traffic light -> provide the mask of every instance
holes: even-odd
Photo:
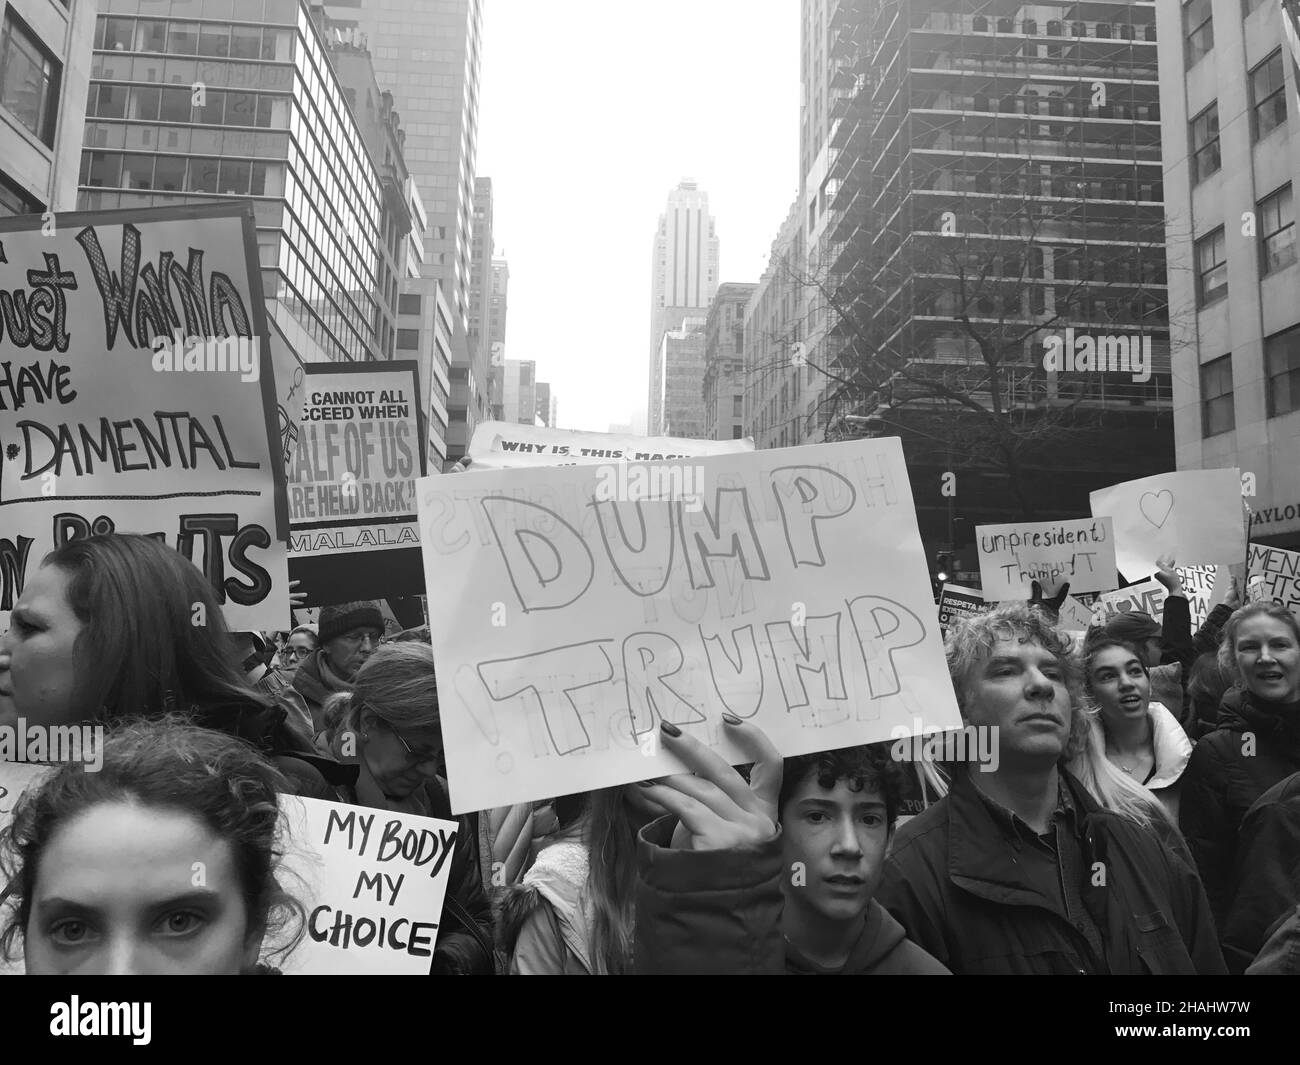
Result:
[[[936,554],[935,561],[934,578],[937,584],[941,585],[948,582],[953,572],[953,565],[952,554],[948,552],[941,552]]]

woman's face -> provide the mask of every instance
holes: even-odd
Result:
[[[301,661],[309,657],[314,650],[314,641],[308,633],[295,633],[287,641],[281,655],[281,667],[284,672],[289,673],[296,671]]]
[[[1280,620],[1264,615],[1253,615],[1239,624],[1234,637],[1234,652],[1237,666],[1246,684],[1253,693],[1265,699],[1287,702],[1300,698],[1300,648],[1292,627]]]
[[[1107,647],[1093,656],[1089,670],[1089,687],[1100,708],[1103,719],[1107,724],[1116,725],[1146,716],[1150,697],[1150,683],[1147,673],[1137,655],[1123,647]]]
[[[441,734],[439,728],[399,730],[367,708],[362,710],[361,721],[362,740],[359,753],[367,768],[386,797],[402,800],[437,774],[443,753]]]
[[[235,975],[256,963],[261,937],[250,935],[248,918],[230,845],[189,814],[130,803],[103,803],[87,810],[56,829],[41,855],[23,947],[28,975]]]
[[[13,608],[9,632],[0,637],[0,725],[14,725],[20,716],[32,724],[66,724],[82,718],[74,700],[83,659],[75,647],[83,628],[67,600],[68,574],[54,566],[42,566],[27,580],[22,595]]]

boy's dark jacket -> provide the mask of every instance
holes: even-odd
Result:
[[[965,771],[955,774],[949,795],[899,829],[877,897],[916,943],[957,974],[1178,973],[1221,973],[1225,971],[1207,901],[1196,873],[1150,829],[1099,806],[1078,781],[1062,770],[1061,781],[1069,790],[1087,868],[1080,870],[1080,893],[1105,943],[1105,959],[1093,959],[1086,937],[1057,903],[1036,891],[1019,870],[1017,853]]]
[[[770,839],[757,846],[713,851],[670,850],[669,845],[677,819],[665,816],[643,829],[638,840],[640,874],[637,882],[634,972],[664,974],[807,974],[826,973],[785,941],[781,928],[783,859],[780,827]],[[898,924],[874,900],[869,906],[859,937],[839,974],[945,974],[947,970],[906,938]]]

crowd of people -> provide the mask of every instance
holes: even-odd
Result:
[[[28,579],[0,644],[0,723],[109,725],[101,766],[61,765],[24,793],[0,839],[2,950],[32,973],[274,973],[304,935],[303,907],[278,860],[286,848],[279,796],[288,793],[460,822],[431,972],[445,974],[803,973],[1300,973],[1300,624],[1285,607],[1241,601],[1236,587],[1196,631],[1172,560],[1162,560],[1163,618],[1121,612],[1077,640],[1059,627],[1050,602],[1007,604],[955,623],[946,636],[947,664],[965,725],[994,730],[997,764],[906,764],[888,742],[783,759],[756,723],[719,715],[749,763],[736,769],[696,737],[664,720],[661,741],[685,771],[659,779],[452,817],[428,630],[387,638],[379,604],[359,601],[322,608],[318,622],[281,635],[229,632],[205,577],[179,554],[147,537],[115,534],[75,539],[49,555]],[[903,794],[922,778],[927,806],[902,820]]]

